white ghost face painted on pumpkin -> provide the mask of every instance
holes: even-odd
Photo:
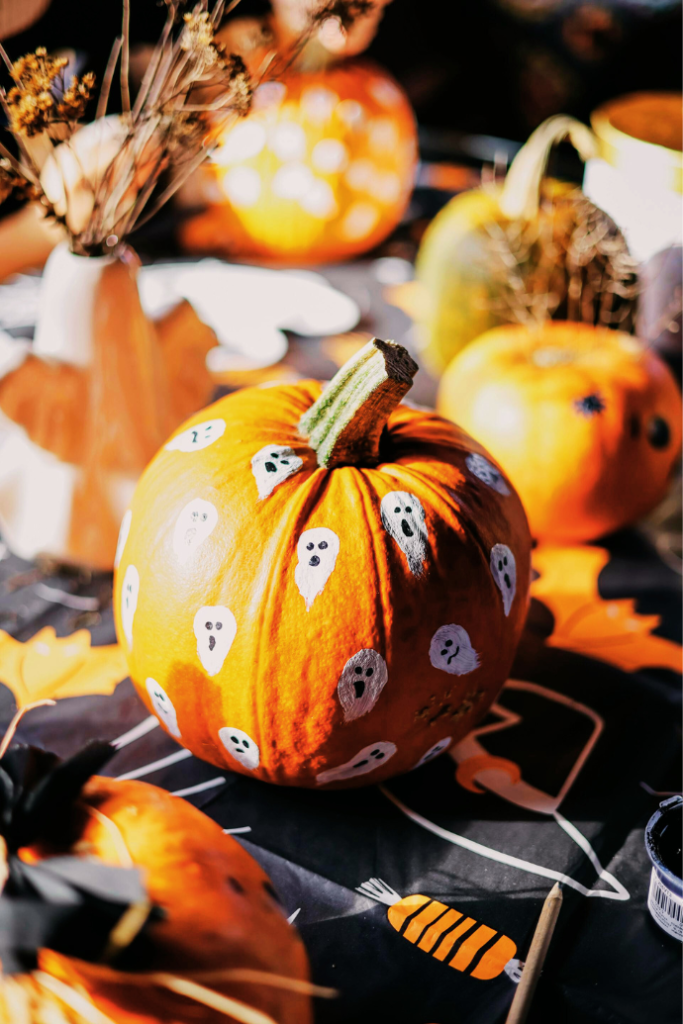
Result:
[[[173,539],[173,550],[180,563],[185,564],[194,554],[215,528],[218,520],[218,512],[214,505],[202,498],[195,498],[186,505],[179,514],[174,530]]]
[[[121,522],[118,538],[114,562],[114,568],[118,568],[120,563],[130,530],[132,519],[132,510],[127,510],[124,515]]]
[[[219,739],[230,755],[248,770],[253,771],[260,765],[260,749],[247,733],[242,730],[231,727],[224,727],[218,730]]]
[[[369,773],[383,765],[395,754],[397,749],[394,743],[386,741],[382,741],[367,746],[360,750],[350,761],[337,767],[324,771],[316,776],[316,783],[321,785],[353,778]]]
[[[466,459],[466,466],[471,473],[480,480],[502,495],[509,495],[510,491],[501,473],[483,456],[477,453],[470,453]]]
[[[194,633],[197,640],[197,653],[202,666],[209,676],[215,676],[221,669],[235,637],[237,628],[235,617],[229,609],[223,606],[203,606],[197,612],[194,618]]]
[[[226,425],[223,419],[214,419],[197,424],[185,430],[170,441],[165,447],[167,451],[176,451],[188,453],[201,450],[211,445],[223,435]]]
[[[315,527],[303,532],[299,539],[297,546],[298,563],[295,569],[295,581],[300,592],[306,603],[308,611],[317,595],[321,593],[334,569],[340,546],[339,538],[333,531],[325,527]]]
[[[388,673],[385,659],[373,649],[362,649],[351,657],[346,663],[340,677],[337,688],[338,696],[344,712],[344,719],[348,722],[367,714],[374,706],[388,679]]]
[[[151,701],[154,710],[161,723],[165,726],[169,733],[176,738],[180,738],[181,734],[177,722],[177,718],[175,709],[170,699],[163,688],[151,677],[146,679],[145,685]]]
[[[455,624],[448,624],[440,627],[434,634],[430,643],[429,654],[431,664],[436,668],[451,674],[462,675],[469,673],[479,667],[479,656],[472,646],[468,633],[462,626]]]
[[[387,532],[396,542],[405,556],[412,574],[418,575],[422,573],[428,542],[428,535],[425,523],[425,512],[418,498],[409,492],[395,491],[385,495],[381,502],[380,510],[382,523]]]
[[[452,742],[452,737],[445,737],[437,742],[431,747],[426,752],[419,760],[414,767],[416,769],[429,762],[437,757],[448,749]]]
[[[270,495],[276,486],[297,472],[303,465],[303,460],[295,454],[289,446],[271,445],[263,448],[254,455],[251,461],[252,470],[257,486],[259,498],[262,499]]]
[[[140,585],[139,573],[135,566],[129,564],[124,577],[121,594],[121,623],[128,644],[132,649],[133,641],[133,622],[138,600]]]
[[[503,544],[496,544],[491,548],[490,567],[494,580],[500,591],[502,596],[505,616],[508,617],[516,592],[516,565],[514,555],[508,546]]]

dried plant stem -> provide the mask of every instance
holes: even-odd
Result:
[[[129,113],[131,108],[130,99],[129,70],[130,46],[130,0],[123,0],[122,37],[121,70],[121,90],[122,112]]]
[[[105,116],[116,65],[122,45],[123,39],[119,35],[116,39],[112,47],[105,72],[95,115],[96,120]]]

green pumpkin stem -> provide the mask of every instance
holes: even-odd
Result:
[[[388,418],[411,387],[418,367],[405,348],[393,342],[374,339],[361,349],[338,371],[321,396],[302,417],[298,429],[316,452],[318,465],[329,468],[345,465],[372,466],[380,460],[380,440]]]
[[[552,148],[568,137],[584,162],[596,154],[595,137],[588,127],[575,119],[565,115],[556,115],[549,118],[534,131],[515,157],[506,176],[500,201],[501,212],[509,219],[531,221],[538,215],[541,185]]]

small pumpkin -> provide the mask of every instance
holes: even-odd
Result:
[[[681,447],[681,395],[672,374],[656,353],[625,333],[578,323],[550,322],[535,330],[517,326],[500,327],[484,334],[455,358],[441,380],[438,398],[439,412],[460,422],[489,449],[512,480],[525,506],[533,536],[546,541],[575,542],[590,540],[632,523],[650,511],[665,496]]]
[[[10,891],[2,899],[21,899],[24,889],[16,891],[17,881],[27,874],[33,932],[18,932],[17,954],[20,961],[28,954],[27,942],[36,932],[47,937],[51,944],[37,951],[39,974],[10,974],[10,981],[23,982],[24,1001],[30,1006],[51,994],[75,1009],[91,1008],[82,1018],[93,1021],[98,1010],[115,1024],[191,1024],[199,1018],[207,1024],[234,1020],[305,1024],[311,1021],[307,958],[299,936],[286,920],[269,879],[249,854],[217,825],[189,803],[149,784],[94,776],[84,783],[94,764],[106,762],[114,751],[108,744],[96,742],[65,762],[35,748],[15,747],[2,761],[3,793],[13,793],[6,780],[18,781],[17,767],[24,768],[23,792],[8,829],[7,808],[3,823],[10,859]],[[50,885],[52,862],[74,888],[83,907],[56,925]],[[119,886],[121,895],[108,897],[132,902],[120,917],[115,902],[103,909],[101,895],[112,875],[96,880],[97,865],[139,869],[141,878]],[[0,1021],[5,999],[20,998],[15,985],[0,979]],[[83,858],[84,877],[68,865],[70,858]],[[112,925],[94,924],[93,915],[112,915]],[[37,885],[36,869],[47,868],[44,886]],[[64,901],[64,881],[55,902]],[[88,903],[90,890],[101,899]],[[125,897],[134,888],[143,894]]]
[[[288,261],[323,262],[345,259],[377,246],[397,226],[409,202],[416,167],[417,149],[415,120],[407,96],[388,73],[368,61],[344,61],[319,70],[292,69],[277,82],[269,82],[256,89],[252,113],[226,132],[208,164],[200,168],[194,190],[209,203],[209,210],[184,224],[182,241],[187,249]]]
[[[550,318],[612,325],[628,329],[632,322],[635,293],[635,266],[622,235],[611,219],[594,205],[575,186],[543,176],[552,147],[568,136],[584,161],[595,152],[591,130],[572,118],[557,114],[536,129],[514,159],[502,185],[490,182],[454,197],[432,221],[423,237],[416,264],[416,276],[422,287],[420,322],[425,358],[435,371],[440,373],[463,347],[488,329],[514,321],[530,326]]]
[[[353,356],[324,390],[317,382],[243,390],[225,397],[187,422],[154,458],[141,479],[124,523],[114,597],[118,635],[140,696],[170,734],[204,760],[275,783],[313,787],[363,786],[416,767],[465,734],[485,713],[507,676],[526,614],[531,542],[522,506],[512,487],[476,441],[434,413],[400,404],[418,367],[403,347],[375,339]]]

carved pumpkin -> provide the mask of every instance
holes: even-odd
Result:
[[[74,999],[91,1010],[74,1020],[95,1020],[95,1007],[116,1024],[159,1024],[168,1022],[217,1024],[227,1019],[254,1021],[256,1014],[229,1013],[229,1001],[236,1000],[243,1009],[259,1010],[278,1024],[308,1024],[311,1019],[307,957],[295,929],[288,924],[267,875],[236,841],[223,833],[220,827],[189,803],[149,784],[93,776],[73,798],[74,802],[42,839],[18,849],[19,860],[27,864],[43,863],[52,856],[77,856],[115,866],[141,868],[148,901],[162,912],[145,924],[144,966],[134,971],[75,958],[48,948],[39,952],[40,974],[23,978],[25,1004],[45,1007],[45,993]],[[0,1020],[5,999],[13,992],[0,983]],[[41,1003],[33,979],[44,979]],[[51,837],[56,827],[60,839]]]
[[[627,334],[581,324],[552,322],[535,331],[516,326],[498,328],[483,335],[452,361],[441,382],[437,406],[442,414],[457,419],[492,452],[513,481],[525,505],[533,535],[539,539],[573,542],[593,539],[635,521],[653,508],[665,495],[681,446],[681,396],[670,370],[655,353]]]
[[[595,152],[590,129],[571,118],[558,115],[541,124],[517,154],[502,185],[490,183],[454,197],[433,220],[424,235],[416,264],[417,277],[422,286],[420,324],[426,360],[435,371],[442,371],[463,347],[490,328],[509,322],[539,324],[550,318],[630,327],[635,291],[634,265],[618,227],[574,186],[543,177],[552,146],[568,136],[584,161]]]
[[[409,102],[397,83],[383,70],[367,62],[346,61],[319,71],[292,70],[279,81],[265,84],[256,90],[253,113],[227,132],[210,162],[200,168],[195,186],[210,205],[205,213],[186,223],[182,236],[186,249],[292,261],[321,262],[348,258],[377,246],[398,224],[411,195],[417,154],[415,121]]]
[[[219,401],[189,421],[158,454],[142,476],[123,527],[114,598],[118,634],[138,693],[171,735],[203,759],[272,782],[313,787],[370,784],[411,769],[443,751],[482,718],[507,676],[526,614],[530,551],[529,529],[517,495],[477,442],[433,413],[399,405],[417,368],[404,348],[376,340],[362,348],[323,391],[318,382],[242,390]]]

